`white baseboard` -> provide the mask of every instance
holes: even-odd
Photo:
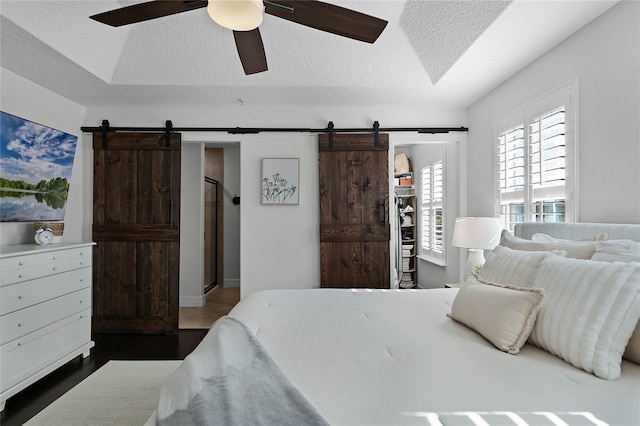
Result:
[[[203,295],[201,296],[180,296],[179,301],[179,307],[201,307],[205,305],[205,296]]]
[[[225,277],[223,285],[225,289],[226,288],[240,288],[240,279],[226,279]]]

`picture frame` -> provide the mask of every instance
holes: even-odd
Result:
[[[299,158],[262,158],[261,191],[261,203],[264,205],[299,205]]]
[[[65,213],[71,176],[78,137],[50,127],[4,112],[0,110],[0,222],[63,221]]]

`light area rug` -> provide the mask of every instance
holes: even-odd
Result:
[[[182,361],[110,361],[51,404],[24,425],[31,426],[43,425],[50,426],[100,425],[119,426],[144,425],[156,408],[161,386],[165,379],[178,368]]]

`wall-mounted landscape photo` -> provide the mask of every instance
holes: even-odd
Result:
[[[0,112],[0,222],[19,222],[49,220],[63,220],[64,216],[77,141],[77,137],[4,112]]]

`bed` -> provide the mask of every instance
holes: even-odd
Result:
[[[624,244],[623,256],[640,255],[632,241],[640,241],[640,225],[572,224],[520,224],[504,244],[533,244],[533,234],[543,234],[545,251],[504,248],[487,258],[486,277],[482,279],[483,268],[474,283],[465,282],[461,289],[449,288],[422,290],[350,290],[324,289],[263,291],[246,296],[221,323],[215,325],[202,343],[163,386],[158,409],[158,424],[250,424],[419,425],[640,425],[640,365],[620,357],[640,317],[640,263],[575,259],[564,259],[573,246],[566,250],[550,248],[553,244],[607,246],[612,239]],[[571,269],[601,268],[585,276],[612,274],[605,288],[629,299],[620,309],[621,297],[598,296],[586,316],[577,311],[590,304],[582,285],[575,286],[578,295],[569,299],[567,307],[553,305],[558,297],[548,275],[553,269],[565,271],[570,275],[558,281],[562,284],[588,280]],[[515,295],[528,306],[522,317],[497,317],[501,324],[523,323],[506,347],[498,350],[502,336],[494,337],[491,320],[497,301]],[[600,321],[602,329],[594,335],[595,358],[592,365],[575,324],[585,320],[585,336],[593,332],[592,321]],[[221,388],[232,390],[239,382],[245,383],[239,394],[211,397],[211,382],[218,396]],[[223,372],[234,371],[234,377],[226,382],[202,380]],[[264,365],[275,371],[256,370],[256,353],[265,358]],[[506,268],[499,262],[514,258],[519,266]],[[230,409],[241,412],[241,417],[211,411]],[[599,300],[612,306],[603,319]],[[244,366],[252,365],[240,381],[235,374]],[[506,275],[519,285],[492,281]],[[209,395],[197,404],[192,401],[195,395]],[[221,367],[210,367],[220,359],[228,365]],[[608,326],[613,337],[608,340],[603,337]],[[261,383],[275,376],[278,383]],[[178,410],[188,417],[171,417]],[[235,341],[245,330],[244,340]],[[537,263],[535,275],[530,264]],[[246,363],[240,359],[251,353]],[[577,347],[570,342],[580,338]],[[189,418],[195,409],[201,413]],[[578,239],[590,242],[564,241]]]

